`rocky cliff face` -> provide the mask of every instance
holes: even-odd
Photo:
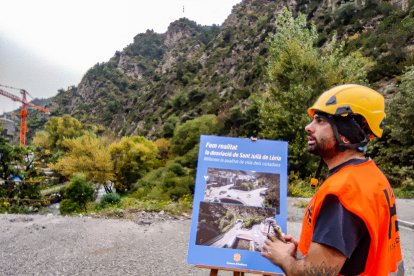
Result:
[[[124,53],[119,53],[119,61],[117,67],[118,70],[129,77],[130,77],[134,79],[141,80],[143,77],[144,72],[144,68],[140,65],[139,64],[139,59],[138,61],[132,57]]]
[[[190,38],[196,31],[190,26],[186,24],[184,20],[180,20],[170,24],[167,30],[166,35],[164,42],[164,44],[168,49],[172,49],[181,40]]]
[[[277,6],[273,1],[262,0],[258,1],[245,1],[235,6],[232,13],[222,27],[214,26],[201,26],[187,19],[181,19],[171,23],[165,34],[156,34],[150,31],[136,36],[133,44],[127,46],[124,50],[119,52],[107,63],[96,65],[87,72],[79,85],[72,90],[70,99],[65,99],[68,112],[82,120],[109,126],[119,134],[143,134],[147,136],[161,136],[163,122],[172,115],[181,117],[182,121],[193,118],[205,113],[216,113],[228,109],[229,103],[222,106],[221,101],[227,101],[231,97],[236,97],[234,103],[247,98],[253,91],[264,88],[263,82],[266,48],[265,40],[269,32],[274,31],[273,23]],[[63,96],[56,96],[53,106],[58,106]],[[183,97],[183,103],[179,103],[179,97]],[[60,113],[56,107],[55,114]],[[235,93],[244,94],[235,96]]]
[[[161,73],[165,74],[166,73],[174,68],[180,60],[187,61],[191,60],[197,55],[199,51],[202,46],[201,42],[194,38],[198,33],[197,27],[192,24],[187,24],[188,22],[183,19],[175,22],[171,23],[165,35],[164,44],[167,50],[161,63],[159,67],[161,68]]]
[[[378,3],[387,2],[401,10],[406,11],[408,10],[409,6],[409,0],[392,0],[390,1],[377,1]],[[334,11],[340,7],[343,4],[350,1],[346,1],[340,0],[342,1],[334,0],[324,0],[322,5],[332,11]],[[366,0],[355,0],[357,1],[353,2],[356,7],[362,7],[366,5],[368,1]]]
[[[53,115],[69,114],[84,122],[100,124],[110,128],[118,135],[144,135],[148,137],[160,137],[166,135],[163,130],[164,123],[175,116],[182,122],[204,114],[216,114],[232,129],[230,134],[239,135],[243,122],[233,122],[229,114],[238,108],[237,118],[246,116],[249,108],[249,97],[253,94],[260,95],[266,88],[266,61],[268,49],[267,38],[270,34],[275,32],[275,19],[285,5],[292,10],[309,14],[310,19],[318,20],[321,31],[333,32],[331,20],[336,20],[334,16],[328,18],[328,14],[344,3],[336,1],[325,0],[321,3],[307,0],[297,1],[245,0],[234,6],[232,12],[221,26],[201,26],[185,18],[172,22],[165,34],[158,34],[151,31],[135,36],[134,42],[115,54],[108,62],[96,65],[87,72],[78,86],[64,91],[52,99],[50,106]],[[363,31],[365,27],[375,29],[383,17],[379,16],[371,20],[360,20]],[[407,6],[407,0],[392,2],[402,8]],[[363,1],[356,1],[355,5],[364,5]]]

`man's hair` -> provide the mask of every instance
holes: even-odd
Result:
[[[338,130],[339,134],[340,134],[350,140],[351,144],[358,143],[365,140],[367,136],[371,133],[367,124],[362,116],[358,115],[350,115],[346,116],[332,116],[333,122],[336,126]]]

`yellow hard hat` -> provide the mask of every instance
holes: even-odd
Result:
[[[384,109],[385,107],[384,102],[384,98],[381,94],[370,88],[361,85],[351,84],[346,84],[334,87],[322,93],[315,103],[307,111],[310,117],[313,118],[314,114],[318,111],[333,115],[337,115],[344,116],[356,114],[361,115],[366,121],[373,135],[370,136],[371,139],[375,137],[382,137],[384,121],[386,115]]]

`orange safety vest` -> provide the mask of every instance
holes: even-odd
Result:
[[[360,275],[404,275],[404,269],[400,244],[400,238],[396,213],[396,201],[390,185],[388,181],[384,175],[372,160],[359,164],[347,165],[329,177],[328,177],[313,197],[306,208],[302,224],[302,230],[298,247],[301,253],[306,256],[312,241],[313,232],[320,209],[325,198],[329,194],[337,196],[344,208],[361,218],[364,222],[371,238],[370,245],[364,272]]]

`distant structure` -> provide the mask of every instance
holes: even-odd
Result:
[[[27,124],[27,120],[29,112],[28,111],[28,107],[41,111],[47,114],[50,114],[49,110],[43,107],[39,106],[27,101],[27,96],[31,97],[29,93],[24,89],[17,88],[5,85],[0,84],[1,87],[6,87],[4,88],[19,90],[23,97],[19,97],[9,92],[2,89],[0,89],[0,95],[4,96],[14,101],[22,103],[22,105],[20,111],[20,146],[24,146],[26,143]]]
[[[3,136],[7,137],[11,142],[14,138],[16,133],[16,129],[15,122],[6,118],[0,118],[1,134]]]

